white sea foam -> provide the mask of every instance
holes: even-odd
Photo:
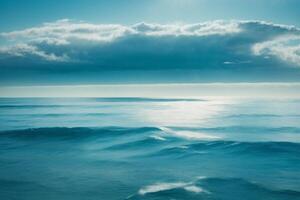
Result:
[[[202,180],[208,178],[205,176],[197,176],[196,179],[198,180]]]
[[[162,130],[166,133],[170,134],[174,136],[191,140],[214,140],[221,139],[221,137],[213,135],[209,135],[205,133],[195,131],[177,130],[176,131],[168,128],[162,127],[161,130]]]
[[[157,140],[165,141],[167,139],[165,138],[164,138],[158,135],[150,135],[152,136],[148,136],[150,137]]]
[[[182,146],[178,146],[177,148],[184,149],[188,149],[190,147],[183,145]]]
[[[199,154],[207,154],[209,152],[205,151],[194,151],[194,153]]]
[[[185,190],[191,192],[198,193],[203,192],[205,191],[201,188],[197,186],[193,185],[189,186],[184,187]]]
[[[241,144],[240,142],[234,142],[232,143],[227,145],[230,146],[235,146]]]
[[[187,186],[187,183],[180,182],[176,182],[174,183],[159,183],[152,185],[150,185],[140,189],[138,193],[141,195],[144,195],[148,193],[154,193],[156,192],[169,190],[177,188],[181,188]]]
[[[141,195],[144,195],[150,193],[154,193],[162,191],[170,190],[174,189],[181,188],[189,192],[199,193],[202,192],[207,192],[200,187],[195,185],[191,182],[186,183],[184,182],[175,182],[173,183],[158,183],[141,188],[138,193]]]

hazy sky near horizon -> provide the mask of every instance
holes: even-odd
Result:
[[[87,84],[177,83],[248,82],[300,82],[300,14],[299,10],[300,1],[294,0],[158,0],[149,0],[141,1],[135,0],[121,1],[113,0],[109,1],[93,0],[26,0],[0,0],[0,40],[0,86],[11,86]]]
[[[158,98],[222,98],[220,99],[229,98],[254,98],[258,99],[263,98],[296,99],[300,97],[299,88],[300,90],[300,83],[202,83],[200,84],[117,84],[109,85],[105,84],[97,85],[80,85],[40,86],[32,86],[0,87],[0,97],[22,98],[33,97],[52,97],[56,98],[65,97],[79,97],[83,98],[90,97],[135,97]]]

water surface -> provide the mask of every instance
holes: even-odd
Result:
[[[0,102],[0,199],[38,200],[43,199],[81,199],[222,199],[226,200],[255,199],[300,199],[300,100],[290,99],[214,99],[210,98],[196,99],[160,99],[138,98],[38,98],[14,99],[2,98]]]

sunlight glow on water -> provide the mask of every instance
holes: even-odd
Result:
[[[151,108],[140,110],[140,117],[144,116],[147,121],[156,125],[161,126],[191,126],[212,123],[212,118],[220,113],[224,108],[227,102],[225,101],[203,101],[199,100],[201,101],[189,102],[189,101],[166,103],[161,104],[157,105],[161,108],[155,109]]]

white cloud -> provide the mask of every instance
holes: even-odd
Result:
[[[233,33],[237,33],[241,31],[238,22],[231,21],[227,22],[226,21],[216,20],[218,21],[213,21],[209,22],[192,24],[175,24],[165,25],[157,24],[139,23],[132,26],[132,28],[137,31],[135,32],[138,34],[143,34],[151,36],[164,36],[168,35],[179,36],[201,36],[218,34],[221,35]]]
[[[261,55],[265,57],[275,56],[285,61],[293,63],[300,66],[300,57],[299,52],[300,46],[299,37],[300,31],[296,27],[268,23],[259,21],[224,21],[220,20],[201,23],[189,24],[168,24],[140,23],[130,26],[115,24],[93,24],[81,21],[73,21],[66,19],[49,23],[45,23],[36,27],[4,33],[0,33],[0,37],[4,38],[10,46],[0,46],[0,60],[9,56],[26,57],[37,57],[46,61],[62,61],[66,62],[77,61],[102,65],[113,65],[118,66],[122,65],[133,66],[148,65],[148,61],[154,61],[157,63],[150,63],[158,67],[162,65],[176,66],[183,65],[189,66],[230,65],[235,64],[235,66],[247,64],[251,62],[255,65],[255,57],[260,57]],[[135,55],[139,55],[144,58],[149,59],[136,64]],[[174,63],[170,62],[176,57],[181,62]],[[291,41],[298,41],[298,43],[292,44]],[[293,35],[295,36],[286,36],[286,34]],[[115,60],[120,60],[118,64]],[[240,60],[250,60],[246,62]]]
[[[284,61],[290,62],[295,64],[300,65],[300,35],[286,35],[274,39],[269,41],[264,42],[255,44],[252,49],[254,54],[257,55],[271,56],[275,56],[283,60]]]
[[[195,24],[167,24],[165,25],[157,24],[139,23],[132,26],[126,26],[115,24],[92,24],[84,22],[76,22],[65,19],[50,23],[45,23],[39,27],[35,27],[22,30],[9,32],[0,34],[2,36],[11,40],[43,41],[52,44],[67,44],[74,40],[83,40],[99,42],[108,42],[127,35],[137,35],[160,36],[171,35],[178,36],[182,35],[191,36],[200,36],[218,34],[222,35],[232,33],[236,33],[240,31],[238,22],[215,21]]]
[[[63,44],[68,44],[70,40],[75,39],[81,40],[100,41],[110,41],[127,33],[128,32],[133,31],[129,28],[121,25],[114,25],[110,24],[106,25],[98,25],[81,22],[74,22],[67,19],[59,20],[55,22],[51,23],[45,23],[41,26],[22,30],[5,33],[1,33],[1,35],[9,39],[14,40],[44,41],[49,41],[50,43]]]
[[[55,54],[51,53],[50,54],[46,53],[45,52],[38,49],[37,47],[28,45],[29,44],[18,44],[13,46],[7,47],[1,47],[0,50],[0,55],[3,54],[5,54],[9,56],[22,57],[26,57],[24,56],[31,55],[36,56],[40,58],[48,61],[52,61],[63,62],[68,60],[68,58],[66,55],[62,56],[56,56]]]

